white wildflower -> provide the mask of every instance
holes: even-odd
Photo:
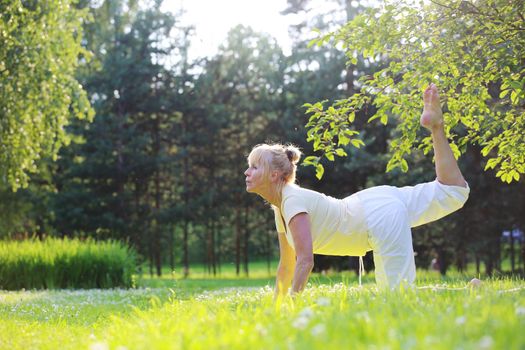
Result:
[[[525,318],[525,307],[521,306],[519,307],[518,308],[517,306],[516,311],[515,310],[517,316],[524,316]]]
[[[494,343],[493,339],[489,335],[482,337],[478,344],[478,348],[481,349],[491,349]]]
[[[325,297],[319,297],[321,298],[317,299],[316,304],[320,306],[329,306],[330,304],[330,299]]]
[[[302,316],[300,316],[294,320],[292,324],[293,327],[297,329],[305,329],[308,324],[310,320],[309,318]]]
[[[457,325],[462,325],[466,323],[466,318],[465,316],[461,316],[456,318],[455,323]]]
[[[318,324],[311,329],[311,334],[314,336],[319,336],[325,333],[326,329],[326,326],[323,324]]]
[[[371,319],[367,311],[357,312],[356,316],[366,322],[370,322],[371,320]]]
[[[389,329],[388,333],[388,337],[392,339],[394,339],[398,337],[398,333],[394,328],[390,328],[392,329]]]
[[[109,345],[107,343],[103,342],[98,342],[90,345],[89,349],[92,350],[109,350]]]
[[[259,323],[258,322],[255,326],[255,330],[257,331],[259,335],[264,336],[266,336],[268,334],[267,330],[264,326]]]
[[[314,313],[314,312],[311,308],[307,307],[304,308],[304,309],[299,312],[299,317],[304,317],[309,318],[313,317]]]

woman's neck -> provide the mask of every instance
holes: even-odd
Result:
[[[262,197],[268,202],[273,205],[277,207],[280,207],[282,199],[282,191],[284,187],[286,184],[284,183],[280,186],[272,186],[264,193],[260,193],[261,198]]]

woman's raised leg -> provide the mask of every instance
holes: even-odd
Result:
[[[439,99],[439,94],[436,86],[432,84],[424,91],[424,109],[420,121],[421,125],[431,132],[433,142],[435,165],[437,180],[441,183],[447,185],[454,185],[464,187],[468,187],[459,168],[456,160],[451,149],[445,133],[443,117]]]

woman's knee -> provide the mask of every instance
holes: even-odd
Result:
[[[374,254],[374,263],[376,266],[376,282],[380,288],[397,288],[401,283],[409,284],[413,284],[415,280],[416,274],[415,264],[413,252],[412,252],[394,256],[387,256],[376,254]]]

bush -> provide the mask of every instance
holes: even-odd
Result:
[[[135,268],[136,260],[136,255],[134,251],[122,243],[115,241],[109,241],[99,242],[92,240],[81,241],[77,239],[47,239],[43,241],[34,240],[20,241],[0,241],[0,289],[15,290],[24,288],[28,289],[57,288],[99,288],[132,287],[132,274]]]

